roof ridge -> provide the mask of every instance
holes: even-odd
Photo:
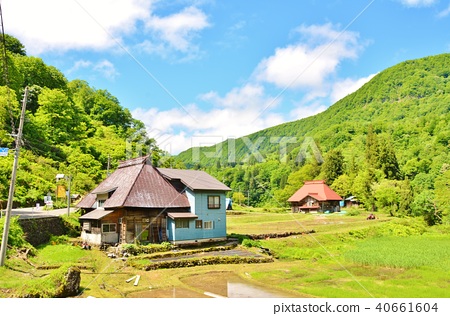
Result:
[[[136,184],[137,180],[141,174],[144,169],[144,166],[147,164],[141,164],[140,167],[140,169],[133,181],[131,186],[129,188],[127,193],[126,194],[124,199],[123,200],[122,204],[125,204],[129,197],[132,191]],[[129,165],[131,166],[126,166],[128,167],[133,166],[135,165]]]

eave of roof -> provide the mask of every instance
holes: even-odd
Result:
[[[78,218],[80,219],[87,220],[92,219],[96,219],[94,220],[100,219],[113,212],[112,210],[106,210],[102,208],[98,208],[94,210],[83,215]]]
[[[158,171],[166,178],[170,180],[180,180],[185,186],[194,191],[196,190],[221,191],[231,191],[231,188],[230,188],[207,173],[203,171],[197,170],[176,169],[164,168],[157,168]]]
[[[297,202],[302,200],[308,196],[310,196],[319,201],[341,201],[342,199],[340,196],[325,184],[325,181],[319,180],[313,181],[306,181],[303,186],[292,195],[288,200],[288,202]]]
[[[168,215],[167,216],[173,219],[193,218],[198,218],[198,216],[192,213],[188,212],[170,212],[166,214]]]

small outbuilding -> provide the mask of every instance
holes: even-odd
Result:
[[[322,180],[314,180],[312,181],[306,181],[303,186],[292,195],[288,200],[291,206],[293,212],[303,212],[307,213],[312,212],[321,212],[325,213],[340,212],[340,202],[343,199]]]
[[[350,196],[345,199],[345,207],[349,208],[352,207],[358,207],[360,205],[360,201],[354,196]]]

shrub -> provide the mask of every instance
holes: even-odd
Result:
[[[69,237],[65,235],[57,236],[53,236],[53,234],[50,238],[49,243],[52,245],[67,244],[69,241]]]
[[[261,242],[257,240],[245,239],[244,239],[242,243],[242,245],[249,248],[252,247],[261,247]]]
[[[359,209],[351,209],[347,211],[346,215],[349,216],[357,216],[361,214],[363,212]]]
[[[18,221],[18,217],[11,217],[10,222],[8,236],[8,244],[10,247],[18,249],[23,248],[34,250],[34,247],[25,240],[25,234],[23,230]],[[5,218],[0,218],[0,243],[2,242]]]

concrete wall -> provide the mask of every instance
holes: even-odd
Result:
[[[61,218],[57,217],[52,217],[50,218],[19,219],[19,223],[23,230],[25,234],[25,239],[32,245],[36,247],[41,244],[48,242],[51,236],[58,236],[67,234],[67,229],[64,224]]]

